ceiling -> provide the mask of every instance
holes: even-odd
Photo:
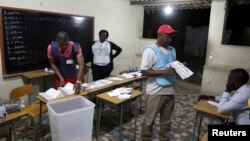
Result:
[[[130,0],[131,5],[142,5],[147,10],[159,10],[163,8],[161,7],[169,6],[173,7],[175,9],[200,9],[209,8],[211,5],[212,0]],[[238,4],[250,4],[250,0],[231,0]],[[221,0],[216,0],[219,1]],[[226,0],[222,0],[224,1]]]

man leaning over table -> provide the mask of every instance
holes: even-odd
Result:
[[[55,87],[56,89],[60,86],[64,86],[65,84],[69,82],[74,84],[75,93],[79,93],[81,90],[81,83],[85,83],[80,80],[84,81],[83,73],[84,67],[83,63],[84,63],[82,52],[80,45],[81,44],[71,41],[69,41],[69,37],[68,33],[64,31],[59,31],[61,32],[58,32],[56,37],[56,41],[52,41],[50,45],[48,46],[47,51],[47,55],[52,68],[55,71],[56,75]],[[79,66],[79,70],[77,72],[76,64],[80,65]]]

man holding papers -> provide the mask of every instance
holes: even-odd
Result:
[[[52,41],[47,50],[47,55],[49,59],[52,68],[55,72],[57,77],[56,76],[56,81],[55,85],[56,89],[60,86],[63,87],[66,83],[70,82],[74,84],[74,87],[75,93],[79,93],[81,89],[81,81],[83,78],[83,72],[84,68],[83,63],[83,58],[81,48],[79,43],[74,43],[76,42],[69,41],[69,37],[67,33],[63,31],[62,31],[57,34],[56,41]],[[77,72],[76,65],[77,64],[79,65],[79,69]]]
[[[170,64],[176,60],[176,53],[175,48],[169,46],[171,41],[171,37],[176,31],[169,25],[166,24],[159,27],[158,32],[157,43],[151,45],[146,48],[143,53],[141,65],[141,69],[142,75],[148,76],[148,83],[146,87],[146,91],[147,95],[146,102],[147,106],[146,111],[143,122],[141,136],[142,140],[150,141],[152,136],[153,128],[153,124],[156,117],[159,112],[160,114],[160,127],[159,140],[164,141],[169,140],[169,136],[171,120],[171,116],[174,106],[174,97],[175,91],[174,87],[176,79],[175,72],[174,68]]]

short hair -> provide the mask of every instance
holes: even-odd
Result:
[[[109,35],[109,34],[107,30],[101,30],[99,31],[99,35],[100,37],[101,33],[106,33],[107,35],[107,39]]]
[[[230,74],[233,78],[233,79],[242,85],[246,84],[247,83],[249,79],[249,75],[247,71],[241,68],[237,68],[232,70],[231,69]]]
[[[61,31],[57,33],[56,39],[62,41],[66,41],[70,38],[69,37],[68,33],[64,31]]]

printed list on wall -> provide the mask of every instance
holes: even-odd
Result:
[[[47,56],[47,48],[51,41],[55,40],[57,32],[61,31],[65,31],[69,33],[70,40],[80,43],[83,50],[87,51],[93,40],[93,27],[94,19],[90,17],[75,16],[69,15],[58,14],[41,12],[33,11],[17,10],[9,9],[1,9],[2,22],[3,42],[4,58],[2,59],[4,67],[4,75],[8,75],[46,68],[44,67],[49,67],[49,64]],[[87,55],[84,56],[87,57]]]

